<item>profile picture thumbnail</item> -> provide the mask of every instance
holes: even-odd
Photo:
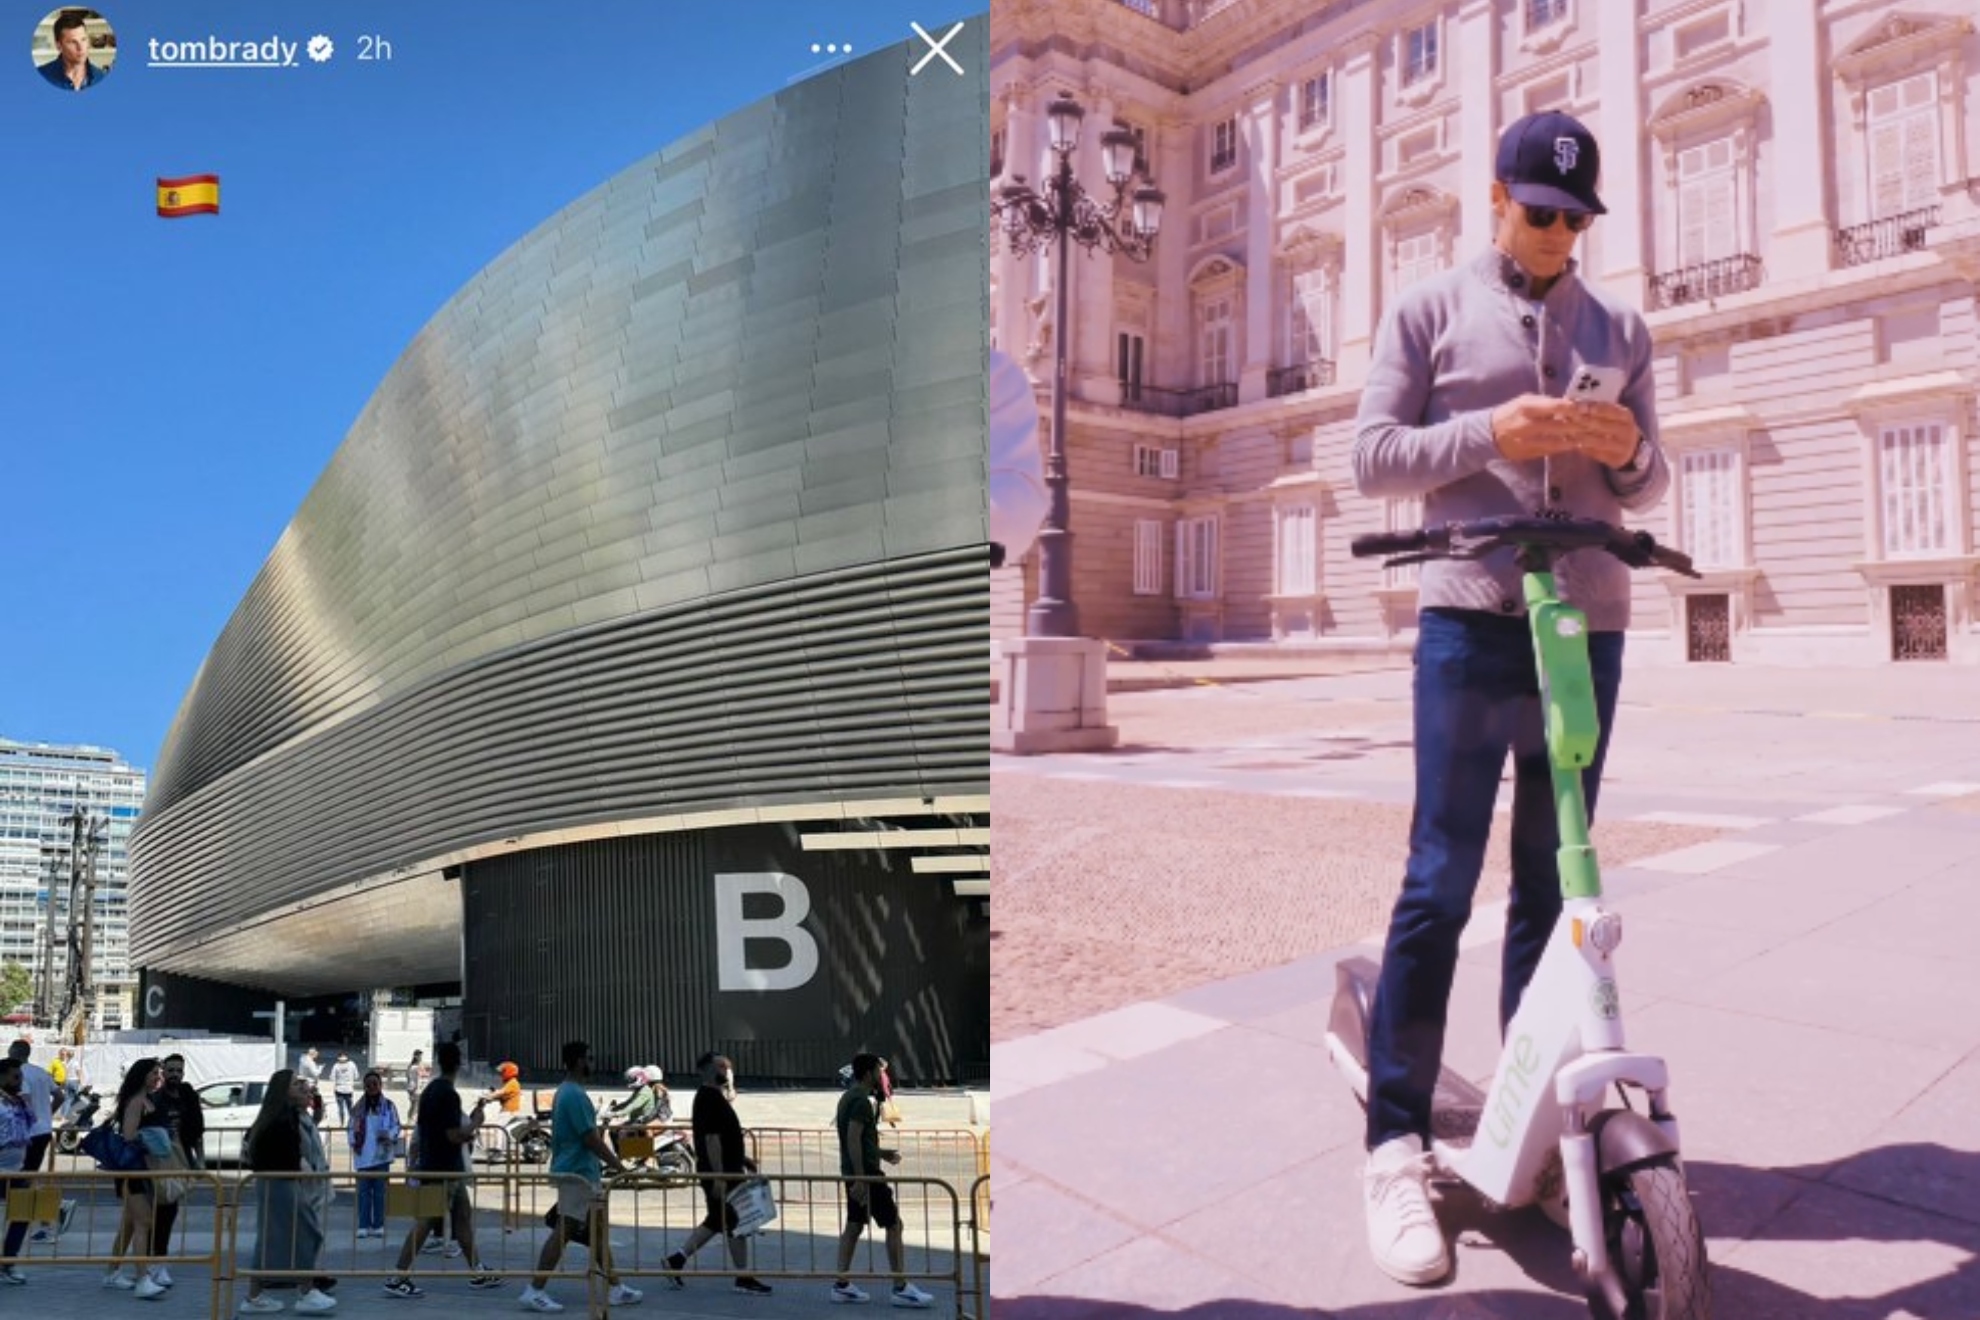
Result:
[[[31,54],[40,76],[52,87],[61,91],[86,91],[104,80],[116,58],[116,37],[109,23],[96,10],[68,7],[50,11],[35,29]]]

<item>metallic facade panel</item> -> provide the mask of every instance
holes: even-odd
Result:
[[[978,169],[973,202],[953,179],[954,136],[914,127],[909,106],[943,101],[910,85],[906,43],[834,69],[674,143],[578,200],[496,259],[423,327],[379,386],[215,643],[172,724],[133,845],[133,957],[147,966],[280,988],[281,975],[255,965],[255,930],[292,951],[300,912],[317,911],[294,984],[319,986],[343,949],[373,984],[385,970],[371,909],[336,907],[448,852],[526,833],[710,806],[988,790],[983,365],[987,333],[987,266],[966,231],[980,222],[987,171]],[[419,910],[394,983],[455,979],[433,933],[449,898],[429,886],[400,887]],[[982,23],[973,22],[955,47],[971,75],[965,98],[987,109]]]

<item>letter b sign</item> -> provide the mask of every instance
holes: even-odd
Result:
[[[810,912],[810,893],[800,878],[782,873],[718,873],[714,878],[720,991],[789,991],[806,985],[818,971],[819,953],[815,938],[800,925]],[[785,966],[767,969],[748,967],[746,945],[749,940],[777,940],[789,949],[789,960]],[[772,917],[748,917],[743,913],[746,894],[775,894],[782,900],[782,910]]]

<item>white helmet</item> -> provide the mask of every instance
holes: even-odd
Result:
[[[645,1067],[636,1067],[626,1070],[625,1079],[629,1086],[646,1086],[648,1079]]]
[[[664,1078],[664,1070],[657,1065],[646,1065],[644,1071],[648,1084],[657,1084],[662,1082]]]

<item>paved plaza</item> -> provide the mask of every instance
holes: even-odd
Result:
[[[1323,1034],[1338,959],[1373,952],[1401,875],[1410,799],[1408,670],[1225,683],[1211,663],[1167,666],[1178,686],[1111,697],[1123,747],[1109,754],[995,760],[995,1079],[1004,1112],[993,1166],[1006,1251],[994,1288],[998,1320],[1166,1317],[1474,1320],[1584,1316],[1561,1233],[1534,1211],[1494,1216],[1461,1186],[1445,1190],[1441,1218],[1454,1243],[1455,1276],[1430,1291],[1393,1285],[1369,1261],[1359,1199],[1363,1115],[1324,1057]],[[1626,920],[1618,974],[1630,1044],[1669,1059],[1693,1196],[1710,1245],[1719,1320],[1980,1316],[1980,833],[1980,681],[1938,665],[1848,671],[1637,667],[1628,671],[1595,832],[1609,894]],[[1505,858],[1496,838],[1453,996],[1448,1064],[1481,1084],[1493,1071]]]

